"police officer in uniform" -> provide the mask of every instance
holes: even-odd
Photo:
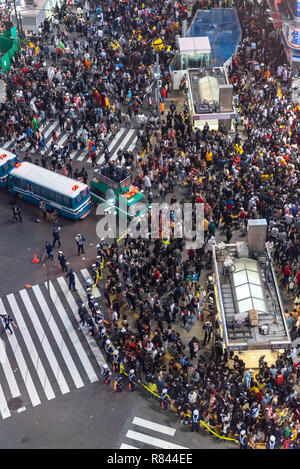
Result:
[[[171,402],[169,396],[167,394],[167,389],[163,389],[160,397],[162,410],[167,410]]]
[[[135,370],[133,369],[132,368],[129,372],[128,376],[129,382],[129,387],[131,392],[134,392],[135,390],[136,381]]]
[[[52,247],[49,242],[46,242],[45,244],[45,248],[48,255],[48,259],[51,258],[49,259],[53,260],[53,254]]]
[[[192,416],[191,425],[191,432],[195,432],[193,431],[199,432],[200,428],[200,417],[198,409],[195,409],[193,412]]]
[[[9,314],[3,314],[5,315],[0,315],[1,316],[5,326],[5,330],[9,330],[12,336],[13,332],[10,326],[12,324],[14,324],[14,321]]]
[[[56,242],[58,242],[58,247],[62,246],[61,245],[60,239],[60,235],[59,233],[60,229],[58,228],[56,229],[54,229],[53,232],[52,237],[53,235],[53,242],[52,247],[55,247]]]
[[[73,289],[73,291],[76,291],[75,284],[75,277],[74,273],[72,269],[70,269],[66,276],[69,280],[69,290]]]
[[[58,260],[63,271],[68,272],[68,268],[66,264],[67,260],[65,256],[62,251],[59,251],[58,254]]]
[[[82,303],[78,308],[78,312],[80,319],[79,324],[85,325],[85,320],[88,315],[85,304]]]
[[[111,372],[107,364],[104,364],[102,367],[102,374],[104,378],[104,384],[110,384],[110,378]]]
[[[110,339],[107,339],[105,345],[105,350],[107,358],[107,360],[110,364],[113,360],[113,350]]]
[[[120,371],[120,359],[119,352],[116,348],[113,353],[113,368],[114,372],[119,373]]]
[[[115,381],[115,385],[114,387],[115,391],[120,392],[122,392],[123,388],[122,380],[122,376],[119,374],[117,374]]]
[[[102,350],[105,346],[107,339],[108,341],[108,336],[105,328],[103,326],[103,330],[102,328],[100,335],[101,335],[101,343],[100,347]]]
[[[248,442],[245,429],[240,431],[239,437],[240,449],[248,449]]]

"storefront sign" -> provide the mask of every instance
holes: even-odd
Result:
[[[289,48],[293,50],[295,50],[300,51],[300,28],[296,28],[290,24],[286,23],[284,23],[282,27],[282,31],[284,38],[285,41]]]

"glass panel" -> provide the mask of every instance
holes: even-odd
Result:
[[[247,270],[247,273],[250,284],[251,283],[259,285],[261,284],[260,277],[258,273],[251,270]]]
[[[246,268],[252,270],[256,271],[258,270],[257,265],[257,261],[249,259],[246,259]]]
[[[250,311],[252,308],[253,310],[253,305],[251,299],[249,298],[242,300],[238,302],[238,310],[241,314],[243,312]]]
[[[253,298],[253,302],[254,308],[255,309],[259,312],[267,312],[267,310],[266,305],[264,301],[259,299]]]
[[[263,292],[261,286],[256,285],[252,284],[250,284],[250,286],[251,296],[255,298],[262,299],[262,300],[264,299]]]
[[[245,263],[244,259],[239,259],[234,262],[234,266],[236,267],[236,271],[243,270],[245,269]]]
[[[250,292],[249,285],[247,284],[241,286],[236,288],[236,293],[237,299],[238,301],[246,298],[250,297]]]
[[[234,285],[237,286],[247,283],[248,283],[247,275],[245,270],[243,270],[238,272],[237,272],[233,274]]]

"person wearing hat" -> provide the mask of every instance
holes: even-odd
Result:
[[[56,242],[58,242],[58,247],[61,247],[60,236],[60,228],[55,228],[57,229],[54,229],[52,234],[53,238],[53,241],[52,248],[55,247]]]
[[[239,436],[240,449],[248,449],[248,441],[246,433],[246,432],[244,429],[240,431]]]
[[[163,389],[161,393],[160,400],[160,404],[162,408],[162,410],[167,410],[169,406],[171,403],[171,401],[168,395],[167,394],[167,389]]]
[[[271,435],[267,443],[266,444],[266,448],[269,449],[278,449],[278,445],[277,444],[275,435]]]
[[[122,392],[123,390],[123,382],[122,384],[123,379],[121,375],[122,374],[117,374],[115,380],[114,387],[114,391],[118,392]]]
[[[45,244],[45,248],[48,255],[48,259],[51,258],[49,259],[53,260],[54,253],[53,252],[52,247],[48,241]]]
[[[75,284],[75,275],[72,269],[70,269],[66,276],[69,280],[69,290],[73,289],[73,291],[76,291]]]
[[[103,364],[102,369],[102,374],[104,378],[104,384],[109,385],[110,383],[110,378],[111,372],[107,364]]]
[[[119,352],[116,348],[113,352],[113,371],[117,373],[120,373],[120,359]]]
[[[110,339],[107,339],[105,343],[105,350],[107,358],[107,362],[110,363],[113,361],[113,350],[112,345]]]
[[[133,369],[132,368],[129,372],[128,378],[129,380],[129,388],[131,392],[134,392],[135,390],[136,381],[135,370]]]
[[[58,260],[61,267],[63,271],[68,272],[68,268],[66,264],[67,262],[67,260],[65,256],[62,251],[59,251],[58,254]]]
[[[82,251],[83,255],[85,253],[84,248],[84,244],[85,238],[80,234],[78,234],[75,238],[77,244],[78,252],[78,257]]]
[[[191,423],[191,432],[195,432],[193,431],[199,432],[200,428],[200,416],[199,411],[198,409],[194,409],[192,416]]]

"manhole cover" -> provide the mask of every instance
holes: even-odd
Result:
[[[11,410],[16,410],[22,407],[22,402],[21,398],[17,397],[18,398],[13,398],[8,401],[8,408]]]

